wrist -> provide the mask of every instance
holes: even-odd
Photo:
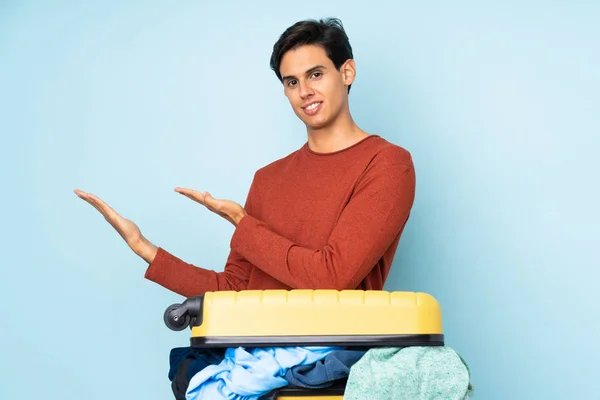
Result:
[[[242,211],[236,215],[233,219],[235,223],[235,226],[239,225],[240,222],[247,214],[243,208]]]
[[[153,244],[144,237],[143,236],[131,247],[135,254],[136,254],[150,264],[152,263],[158,251],[158,247]]]

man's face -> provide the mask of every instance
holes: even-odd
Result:
[[[354,65],[352,60],[347,61],[338,71],[322,47],[314,45],[303,45],[285,53],[280,64],[280,72],[283,79],[284,92],[297,116],[311,129],[317,129],[325,127],[334,121],[347,104],[347,85],[351,84],[354,78]]]

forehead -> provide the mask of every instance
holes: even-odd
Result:
[[[321,65],[330,68],[334,67],[333,63],[327,55],[325,50],[321,46],[313,45],[302,45],[285,53],[280,64],[280,72],[281,76],[299,76],[304,74],[309,69],[317,65]]]

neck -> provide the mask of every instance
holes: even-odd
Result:
[[[361,129],[358,126],[353,120],[348,110],[337,117],[334,122],[327,126],[315,129],[311,128],[307,128],[308,138],[308,145],[311,150],[318,153],[329,153],[339,151],[351,146],[363,139],[369,135]]]

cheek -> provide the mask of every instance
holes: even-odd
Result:
[[[336,82],[319,82],[319,84],[315,86],[315,90],[324,96],[329,101],[336,101],[339,97],[339,87]]]
[[[328,107],[330,110],[338,108],[341,98],[338,91],[333,88],[329,87],[327,91],[328,92],[323,92],[324,95],[327,102]]]
[[[298,106],[299,102],[299,96],[293,91],[287,91],[287,89],[284,93],[290,104],[294,107]]]

